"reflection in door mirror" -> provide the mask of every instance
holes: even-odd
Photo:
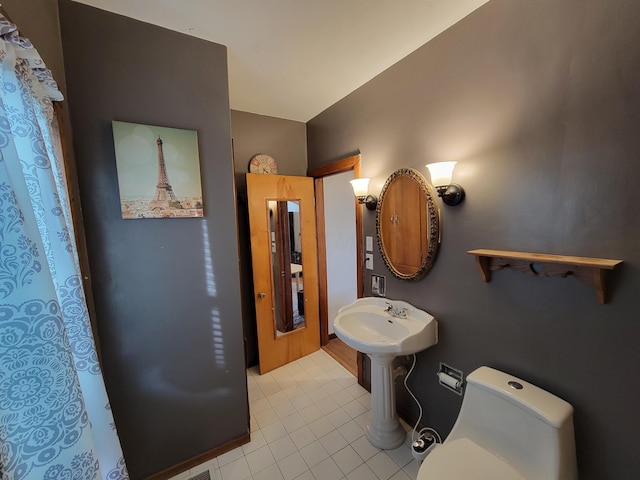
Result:
[[[377,209],[376,224],[378,242],[383,259],[395,277],[405,280],[418,280],[432,268],[436,258],[440,240],[439,225],[439,214],[434,201],[435,195],[432,188],[418,171],[408,168],[403,168],[394,172],[387,180],[381,192]]]
[[[274,294],[275,324],[276,336],[305,327],[304,314],[304,296],[302,272],[302,256],[299,201],[281,201],[269,200],[268,204],[270,220],[271,255],[274,284]]]

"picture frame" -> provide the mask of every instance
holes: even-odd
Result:
[[[122,219],[169,218],[183,218],[204,217],[197,131],[125,122],[113,120],[112,124]]]

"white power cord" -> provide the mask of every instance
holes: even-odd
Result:
[[[419,438],[424,436],[428,437],[433,436],[437,444],[438,443],[442,443],[442,440],[440,436],[437,431],[430,427],[425,427],[420,430],[418,434]],[[425,434],[427,431],[429,435]]]
[[[416,440],[415,436],[417,428],[421,420],[423,413],[422,407],[417,399],[408,386],[407,382],[415,367],[416,363],[416,356],[414,352],[413,356],[413,360],[412,365],[409,370],[403,381],[405,387],[407,391],[413,399],[417,405],[419,410],[419,415],[412,432],[412,443]]]
[[[429,427],[424,427],[418,433],[417,429],[423,416],[423,410],[420,403],[408,386],[407,382],[416,365],[416,356],[414,352],[412,365],[404,379],[403,383],[406,389],[417,405],[419,410],[418,418],[413,428],[412,435],[412,454],[416,460],[421,462],[435,446],[435,445],[443,442],[437,431]]]

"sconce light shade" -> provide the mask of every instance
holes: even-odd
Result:
[[[360,204],[364,204],[370,210],[375,210],[377,205],[377,198],[373,195],[368,195],[368,187],[370,180],[369,178],[358,178],[350,181],[354,191],[355,196]]]
[[[451,181],[453,170],[457,162],[455,161],[450,161],[448,162],[440,162],[428,164],[426,166],[430,173],[431,178],[431,182],[434,187],[449,185]]]
[[[460,185],[451,183],[452,174],[457,161],[450,161],[448,162],[440,162],[428,164],[426,166],[429,170],[431,178],[431,182],[446,205],[453,206],[457,205],[463,200],[465,195],[464,191]]]
[[[360,197],[366,197],[368,190],[368,185],[371,179],[367,178],[358,178],[350,181],[354,191],[355,196],[359,198]]]

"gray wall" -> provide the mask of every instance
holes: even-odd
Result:
[[[59,1],[62,38],[80,186],[106,383],[131,478],[141,478],[186,460],[249,432],[245,366],[243,352],[239,272],[225,47],[72,2]],[[121,220],[111,124],[114,120],[196,130],[198,135],[205,215],[204,219],[165,219]]]
[[[358,149],[362,152],[363,176],[373,177],[373,189],[378,192],[387,176],[399,167],[413,167],[427,175],[425,163],[449,160],[460,161],[453,178],[467,190],[467,200],[458,207],[441,206],[443,232],[439,258],[429,275],[415,284],[394,279],[376,253],[374,272],[387,276],[388,297],[405,300],[434,314],[440,323],[440,344],[418,355],[418,367],[410,383],[425,410],[424,423],[447,435],[460,407],[460,397],[437,385],[435,376],[440,360],[468,372],[485,364],[513,373],[560,396],[574,405],[579,468],[581,480],[626,479],[637,477],[640,466],[637,445],[640,417],[637,411],[640,383],[634,370],[640,363],[640,296],[640,204],[635,193],[640,183],[640,52],[640,2],[597,0],[534,1],[493,0],[364,86],[307,123],[309,168],[317,168]],[[465,252],[476,247],[623,259],[623,267],[612,275],[610,304],[598,305],[593,288],[572,278],[534,278],[509,270],[494,273],[492,283],[483,284],[472,257]],[[399,407],[415,418],[418,410],[400,389]],[[364,234],[375,235],[375,215],[365,211]]]
[[[277,161],[279,174],[295,176],[306,176],[307,158],[306,130],[305,123],[245,112],[231,110],[231,123],[234,148],[234,155],[238,185],[248,171],[248,164],[253,155],[260,153],[268,154]]]
[[[258,364],[258,354],[252,270],[248,213],[246,199],[246,179],[245,175],[248,171],[248,164],[253,155],[260,153],[268,154],[276,160],[279,173],[283,175],[300,176],[306,175],[307,156],[306,129],[305,123],[231,110],[231,119],[234,153],[236,185],[238,196],[238,208],[237,212],[241,271],[241,286],[244,333],[246,346],[247,364],[251,366]]]

